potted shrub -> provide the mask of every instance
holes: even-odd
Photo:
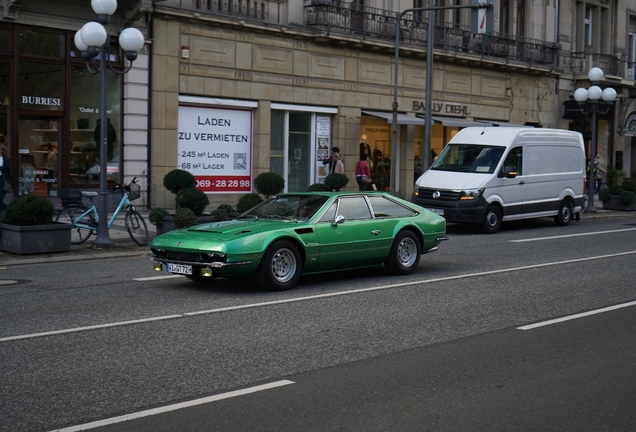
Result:
[[[324,183],[315,183],[311,185],[310,185],[308,189],[307,190],[308,192],[312,192],[327,191],[327,188]]]
[[[198,224],[197,218],[194,213],[190,209],[186,208],[180,208],[175,214],[173,218],[174,225],[175,229],[185,228],[191,226]]]
[[[60,252],[71,250],[71,233],[72,225],[52,221],[56,212],[54,205],[47,198],[31,194],[13,200],[0,215],[0,230],[1,228],[0,250],[21,254]]]
[[[284,188],[284,179],[279,175],[275,173],[271,172],[266,172],[258,175],[254,181],[254,185],[258,193],[268,198],[273,195],[280,193]]]
[[[327,176],[324,181],[324,184],[327,190],[332,191],[338,191],[345,187],[349,180],[347,176],[343,174],[336,173],[332,173]]]
[[[603,208],[607,210],[632,211],[636,209],[636,182],[627,178],[622,185],[613,184],[610,188],[599,191],[599,198],[603,203]]]
[[[242,213],[250,209],[263,202],[263,200],[258,194],[253,193],[247,194],[242,196],[239,200],[237,204],[237,210]]]

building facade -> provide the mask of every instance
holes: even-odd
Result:
[[[0,102],[0,141],[8,147],[11,164],[13,192],[4,197],[6,201],[23,194],[36,194],[56,199],[65,188],[91,189],[99,186],[99,129],[101,90],[100,74],[94,74],[98,61],[87,65],[73,41],[74,33],[87,22],[98,20],[89,2],[77,0],[64,2],[42,0],[37,2],[4,0],[0,4]],[[148,155],[148,48],[143,48],[129,73],[122,75],[108,71],[106,89],[108,131],[107,135],[108,179],[110,186],[138,176],[147,191]],[[151,7],[141,2],[121,2],[107,27],[111,39],[110,62],[114,69],[122,71],[129,63],[118,48],[116,35],[125,27],[137,27],[147,35]]]

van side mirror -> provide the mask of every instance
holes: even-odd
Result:
[[[501,174],[500,177],[511,178],[515,178],[517,174],[516,166],[512,165],[505,165],[503,169]]]

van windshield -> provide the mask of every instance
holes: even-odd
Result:
[[[431,166],[431,170],[491,174],[495,171],[506,147],[500,146],[462,144],[448,144]]]

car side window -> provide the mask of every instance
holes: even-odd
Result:
[[[335,201],[327,210],[320,219],[319,222],[331,222],[335,220],[335,215],[337,207],[337,201]]]
[[[339,203],[338,214],[344,216],[345,220],[352,220],[371,219],[371,213],[364,196],[358,196],[356,197],[344,197],[340,198]]]
[[[512,148],[506,157],[504,164],[504,168],[510,166],[514,166],[518,176],[523,175],[522,169],[523,167],[523,148],[521,146]]]
[[[376,218],[397,217],[405,217],[417,215],[416,211],[401,205],[383,196],[369,196],[368,198]]]

